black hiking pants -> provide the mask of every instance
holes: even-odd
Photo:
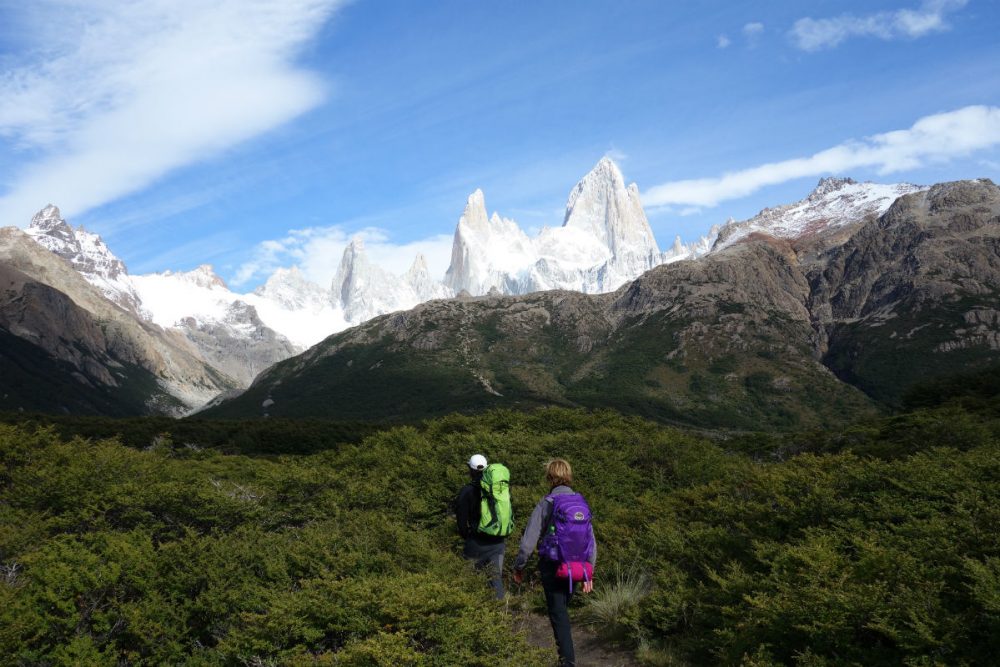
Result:
[[[559,578],[555,575],[559,564],[545,559],[539,559],[539,570],[549,617],[558,650],[560,667],[575,667],[575,655],[568,607],[570,595],[568,580]]]
[[[466,539],[463,552],[466,559],[475,561],[475,568],[486,572],[495,595],[497,599],[502,600],[505,596],[502,576],[505,545],[503,541],[491,541],[471,537]]]

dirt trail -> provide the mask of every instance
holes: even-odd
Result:
[[[577,667],[641,667],[632,652],[610,645],[603,641],[590,629],[586,625],[574,624],[573,633]],[[551,626],[546,616],[532,613],[526,613],[518,618],[516,628],[525,630],[528,642],[537,647],[551,650],[554,664],[556,663],[556,651]]]

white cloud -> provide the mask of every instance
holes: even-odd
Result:
[[[721,202],[746,196],[766,186],[778,184],[797,178],[844,172],[851,169],[872,168],[883,174],[918,168],[929,163],[941,162],[1000,145],[1000,107],[970,106],[953,111],[922,117],[907,129],[878,134],[859,141],[849,141],[809,156],[771,163],[725,174],[719,177],[675,181],[652,187],[643,196],[643,201],[651,206],[671,205],[714,206]]]
[[[797,47],[807,51],[815,51],[836,46],[850,37],[866,36],[889,40],[900,38],[918,38],[931,33],[948,29],[947,14],[959,10],[967,4],[967,0],[926,0],[916,9],[904,9],[888,12],[880,12],[863,16],[848,14],[823,19],[803,18],[796,21],[789,34]]]
[[[725,49],[731,45],[731,41],[729,37],[724,34],[720,34],[717,38],[717,48],[721,49]]]
[[[759,22],[751,22],[743,25],[742,31],[745,37],[750,40],[756,39],[764,30],[764,24]]]
[[[37,43],[25,51],[31,56],[0,74],[0,140],[25,155],[26,167],[5,179],[6,191],[0,199],[0,220],[22,224],[44,203],[56,200],[67,215],[75,215],[145,187],[173,169],[202,160],[286,122],[321,103],[325,88],[316,76],[294,65],[298,54],[329,17],[340,0],[151,0],[139,3],[108,3],[97,0],[44,0],[16,19],[59,28],[38,30]]]
[[[328,288],[338,269],[345,248],[352,238],[359,238],[364,241],[366,254],[373,263],[397,275],[401,275],[409,269],[418,253],[425,255],[431,278],[442,279],[450,263],[453,237],[444,233],[405,243],[393,242],[388,232],[382,228],[368,227],[349,234],[343,225],[292,230],[282,239],[260,242],[254,250],[253,257],[238,268],[232,280],[234,285],[241,286],[255,279],[262,280],[278,268],[296,265],[308,279]]]
[[[604,156],[609,158],[614,161],[618,163],[624,162],[628,159],[628,155],[623,151],[613,146],[604,153]]]

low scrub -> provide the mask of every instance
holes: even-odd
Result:
[[[0,653],[12,664],[149,664],[544,665],[550,658],[524,643],[511,616],[462,559],[449,507],[465,476],[462,463],[475,450],[509,465],[518,527],[545,490],[539,463],[552,456],[566,456],[593,510],[600,554],[595,593],[575,596],[574,614],[632,646],[651,664],[863,664],[867,665],[990,664],[1000,651],[1000,453],[995,403],[985,409],[949,404],[864,424],[840,433],[711,441],[617,413],[546,410],[531,414],[497,411],[474,417],[453,416],[378,432],[310,455],[256,456],[225,454],[193,440],[162,437],[141,450],[116,441],[69,438],[50,429],[0,425]]]

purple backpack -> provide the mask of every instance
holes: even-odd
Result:
[[[589,562],[591,557],[592,531],[591,523],[592,515],[590,508],[581,494],[573,493],[546,496],[552,503],[552,512],[547,531],[539,544],[539,553],[541,557],[560,564],[559,575],[570,578],[571,586],[573,579],[589,580],[592,576],[592,569]],[[581,572],[584,576],[573,576]]]

